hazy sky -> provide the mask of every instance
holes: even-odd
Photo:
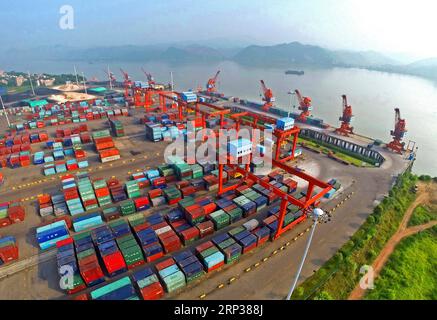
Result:
[[[247,43],[271,44],[295,41],[335,48],[361,50],[375,50],[383,52],[405,52],[421,57],[437,56],[437,43],[435,36],[437,29],[437,1],[430,0],[264,0],[133,0],[20,0],[1,4],[0,19],[2,25],[0,29],[0,38],[3,47],[24,47],[28,46],[62,44],[82,46],[132,44],[140,45],[144,44],[215,39],[243,40]],[[74,8],[74,30],[63,30],[59,28],[60,7],[67,4]]]

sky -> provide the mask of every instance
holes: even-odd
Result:
[[[15,1],[9,0],[1,5],[0,18],[2,25],[0,32],[1,45],[5,48],[16,47],[27,48],[43,45],[68,45],[82,47],[122,45],[143,45],[161,43],[179,43],[201,41],[214,39],[246,45],[250,43],[266,45],[296,41],[308,44],[313,44],[335,49],[372,50],[385,53],[394,52],[404,53],[420,58],[437,57],[437,42],[435,38],[437,27],[437,1],[429,0],[266,0],[86,0],[27,0]],[[59,22],[62,16],[59,9],[64,5],[70,5],[74,11],[74,30],[60,29]]]

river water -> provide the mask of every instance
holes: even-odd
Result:
[[[121,62],[111,63],[110,68],[115,73],[118,80],[123,80],[119,68],[121,67],[136,80],[145,80],[141,67],[152,73],[158,82],[170,83],[170,72],[173,72],[174,82],[176,90],[196,89],[200,84],[204,88],[207,79],[215,74],[216,70],[221,69],[218,84],[219,91],[229,95],[236,96],[254,101],[260,101],[261,90],[259,80],[263,79],[274,92],[278,107],[293,111],[293,105],[297,104],[294,97],[286,93],[298,88],[304,96],[311,96],[314,108],[313,114],[328,123],[334,125],[338,124],[338,119],[342,111],[342,94],[346,94],[355,116],[352,122],[356,132],[368,136],[386,141],[390,139],[390,132],[394,127],[394,107],[400,107],[401,116],[406,119],[408,132],[405,140],[415,141],[419,149],[416,163],[414,169],[416,173],[437,176],[437,83],[417,77],[363,70],[338,68],[324,69],[307,67],[304,76],[285,75],[283,68],[246,67],[232,62],[226,61],[220,63],[175,65],[163,63],[149,63],[145,64]],[[107,67],[107,63],[94,63],[55,61],[30,61],[17,63],[0,63],[0,69],[9,70],[54,73],[73,73],[73,65],[88,78],[96,76],[100,81],[105,79],[104,71]]]

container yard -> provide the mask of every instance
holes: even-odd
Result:
[[[346,114],[339,130],[311,116],[311,98],[301,97],[300,113],[290,114],[275,106],[273,91],[262,82],[265,104],[260,104],[218,93],[211,78],[205,91],[168,91],[140,81],[125,81],[115,96],[82,100],[75,99],[61,103],[56,100],[7,109],[11,126],[1,119],[0,160],[2,179],[0,198],[0,286],[2,298],[76,299],[81,300],[232,299],[281,298],[271,286],[284,290],[285,281],[273,281],[265,266],[290,271],[297,267],[297,258],[312,219],[307,218],[314,208],[320,207],[329,212],[329,219],[322,223],[317,234],[324,243],[342,244],[344,235],[353,231],[366,217],[352,211],[351,207],[363,208],[388,191],[392,182],[390,177],[403,171],[410,162],[390,148],[376,146],[366,151],[365,157],[380,157],[379,164],[371,168],[353,165],[342,159],[316,152],[299,139],[302,132],[313,130],[339,140],[334,144],[355,156],[373,140],[351,132],[350,119]],[[257,129],[271,132],[272,153],[268,154],[264,141],[256,144],[250,139],[233,138],[226,142],[226,163],[204,163],[187,154],[164,157],[165,149],[176,141],[192,142],[198,147],[205,137],[196,141],[191,134],[205,128],[219,135],[222,129]],[[266,169],[252,158],[256,150],[273,165],[260,175],[257,170]],[[327,259],[331,251],[321,246],[318,252],[322,260]],[[249,157],[249,163],[241,166],[230,160]],[[246,283],[243,287],[230,286],[236,280]],[[65,281],[65,287],[59,287],[59,281]],[[43,270],[44,276],[38,276],[38,269]],[[259,281],[250,280],[258,273]],[[24,298],[21,290],[28,287]],[[13,283],[14,289],[4,290]]]

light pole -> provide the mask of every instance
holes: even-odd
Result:
[[[9,128],[10,126],[10,121],[8,116],[7,111],[4,105],[3,100],[0,94],[0,100],[3,110],[5,114],[5,117],[7,121],[8,125]]]
[[[324,212],[320,208],[315,208],[317,209],[314,209],[311,215],[313,220],[313,224],[311,230],[310,235],[308,239],[304,253],[296,275],[287,297],[287,300],[290,300],[296,286],[299,278],[310,247],[315,230],[317,224],[320,217],[324,216]]]
[[[295,94],[295,93],[290,90],[288,93],[290,96],[290,111],[288,113],[288,117],[290,117],[291,110],[293,103],[293,98]]]

